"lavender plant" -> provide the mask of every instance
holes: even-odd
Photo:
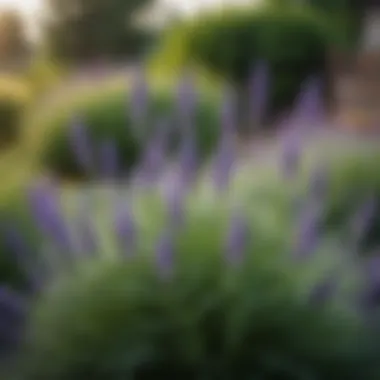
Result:
[[[58,261],[58,271],[36,271],[37,265],[29,267],[31,274],[44,273],[23,315],[26,319],[17,348],[15,375],[19,380],[114,379],[148,380],[160,378],[173,379],[304,379],[377,379],[379,374],[377,304],[378,272],[372,269],[369,279],[367,266],[355,256],[347,254],[347,244],[323,231],[325,202],[329,194],[329,174],[317,169],[304,193],[295,188],[304,158],[303,144],[285,144],[282,157],[292,157],[282,168],[284,175],[264,184],[253,181],[254,166],[247,165],[239,159],[234,142],[232,104],[224,106],[223,130],[215,157],[203,174],[195,169],[198,155],[186,125],[183,131],[184,143],[179,162],[170,169],[173,183],[164,177],[151,179],[151,168],[162,156],[162,150],[146,165],[141,165],[136,177],[149,178],[149,190],[131,182],[130,188],[113,192],[109,225],[101,213],[101,224],[92,212],[96,205],[83,209],[72,219],[61,210],[55,187],[45,185],[30,192],[30,202],[36,222]],[[112,172],[115,157],[113,147],[103,158]],[[366,220],[360,219],[357,230],[367,228]],[[160,147],[155,138],[147,153]],[[100,199],[102,206],[110,199]],[[362,214],[367,216],[367,205]]]
[[[58,277],[43,291],[31,313],[27,329],[23,366],[25,379],[50,378],[58,379],[81,378],[112,379],[123,378],[152,379],[162,375],[168,378],[249,378],[259,374],[269,379],[285,376],[292,379],[302,379],[305,375],[323,379],[343,378],[353,379],[363,373],[371,374],[369,333],[355,304],[350,301],[358,295],[352,279],[361,277],[352,262],[339,263],[343,255],[320,236],[319,247],[315,248],[315,237],[309,239],[309,235],[299,235],[295,242],[288,237],[291,230],[278,223],[273,224],[271,233],[260,225],[260,217],[254,210],[231,207],[221,208],[217,201],[207,214],[193,209],[191,203],[197,201],[189,197],[185,225],[176,228],[158,212],[147,207],[143,213],[156,221],[149,225],[141,224],[134,255],[102,255],[77,264],[76,269]],[[303,239],[304,260],[294,257],[295,243]],[[340,276],[326,277],[335,267]],[[126,220],[124,228],[129,229],[130,221]],[[226,202],[225,194],[219,196]]]

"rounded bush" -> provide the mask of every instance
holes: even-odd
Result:
[[[86,94],[73,105],[68,106],[63,113],[60,108],[51,117],[41,120],[41,140],[38,155],[38,160],[46,170],[59,177],[82,178],[88,176],[88,172],[79,161],[71,140],[71,129],[78,120],[85,128],[94,166],[101,167],[101,149],[100,145],[106,141],[113,143],[118,157],[119,174],[126,174],[141,160],[148,142],[168,126],[170,131],[168,144],[174,149],[178,146],[180,131],[190,119],[183,118],[177,108],[175,96],[167,91],[157,91],[152,93],[147,103],[147,108],[144,112],[144,119],[140,125],[134,120],[135,106],[131,105],[129,91],[111,89],[92,97]],[[210,97],[200,95],[196,100],[196,107],[193,125],[200,153],[204,157],[210,153],[215,142],[218,131],[218,119],[216,102]],[[137,107],[145,108],[143,104]]]
[[[217,73],[220,77],[237,85],[240,90],[248,85],[253,65],[263,62],[267,65],[271,76],[269,101],[271,110],[280,111],[290,106],[299,92],[301,84],[310,76],[319,75],[324,76],[326,67],[325,62],[327,49],[335,40],[334,33],[321,14],[305,7],[299,9],[292,7],[265,6],[238,10],[232,10],[204,16],[188,24],[187,28],[182,25],[170,32],[163,42],[162,51],[162,59],[178,65],[192,64],[203,65],[211,71]],[[160,53],[156,61],[161,59]]]

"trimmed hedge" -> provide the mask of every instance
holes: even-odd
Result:
[[[95,166],[99,166],[101,159],[98,152],[100,143],[109,140],[115,144],[118,155],[119,175],[126,175],[141,158],[147,143],[159,132],[162,125],[169,124],[169,144],[174,152],[178,146],[183,126],[176,104],[176,97],[168,91],[158,91],[152,93],[148,102],[148,109],[144,118],[143,125],[138,125],[134,122],[128,93],[124,90],[107,90],[88,101],[83,98],[63,112],[59,110],[40,122],[41,141],[37,159],[44,169],[59,177],[78,178],[84,178],[89,175],[79,162],[70,142],[70,130],[73,125],[72,121],[77,115],[86,129],[92,152]],[[218,135],[218,112],[216,104],[212,97],[200,96],[196,100],[196,105],[194,124],[199,151],[203,157],[208,156],[211,152]]]
[[[232,10],[204,16],[187,25],[182,25],[176,30],[169,31],[167,37],[163,40],[162,52],[157,58],[174,62],[179,66],[188,64],[203,65],[211,71],[216,73],[224,79],[236,84],[240,88],[248,85],[253,66],[260,62],[266,62],[271,76],[271,83],[269,91],[271,108],[278,111],[290,106],[293,102],[300,89],[301,83],[311,76],[318,75],[324,77],[326,66],[325,58],[329,47],[338,40],[334,30],[320,13],[306,7],[300,9],[293,7],[264,6],[239,10]]]

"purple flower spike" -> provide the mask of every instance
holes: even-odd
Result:
[[[235,161],[234,143],[231,139],[223,138],[217,155],[213,170],[214,184],[216,189],[220,191],[225,191],[229,185],[231,178]]]
[[[168,212],[171,225],[175,228],[183,225],[185,217],[185,202],[186,188],[182,185],[182,181],[178,181],[176,185],[169,188],[165,195]]]
[[[295,111],[295,117],[301,122],[306,122],[305,125],[310,122],[315,123],[316,121],[320,121],[323,115],[322,93],[322,89],[321,82],[318,78],[311,78],[306,82],[301,90],[300,94]]]
[[[194,137],[190,135],[188,139],[184,138],[183,140],[179,158],[180,164],[181,174],[182,180],[185,184],[190,185],[194,178],[198,168],[198,162],[197,145]]]
[[[236,128],[237,118],[237,103],[236,94],[231,88],[227,88],[224,93],[224,97],[222,105],[221,114],[221,122],[222,130],[224,134],[230,135],[234,132]]]
[[[110,140],[106,140],[101,143],[100,148],[100,152],[101,162],[100,162],[102,169],[102,173],[105,178],[114,179],[117,177],[118,171],[118,154],[117,147],[114,141]]]
[[[71,237],[62,213],[61,214],[60,202],[57,189],[50,182],[45,184],[41,184],[30,189],[28,193],[31,210],[33,216],[39,228],[50,237],[54,239],[60,248],[67,252],[71,249],[72,245]]]
[[[87,173],[91,173],[93,169],[93,154],[91,150],[91,142],[87,133],[86,128],[83,122],[80,118],[75,118],[73,121],[72,126],[70,130],[70,143],[77,160],[82,167]]]
[[[130,103],[130,112],[137,136],[140,136],[141,128],[145,121],[147,116],[149,103],[149,95],[148,86],[144,70],[140,67],[137,72],[133,79],[133,83],[131,92]]]
[[[125,204],[121,205],[119,203],[115,211],[114,228],[116,233],[117,239],[124,254],[129,257],[132,256],[136,248],[137,242],[137,230],[135,222],[131,211]]]
[[[140,169],[139,174],[138,172],[139,177],[145,181],[149,184],[154,183],[158,178],[165,165],[165,142],[163,137],[160,132],[148,145],[145,152]]]
[[[163,279],[167,279],[172,277],[174,269],[174,247],[173,236],[170,231],[165,231],[160,237],[156,247],[156,265],[158,272],[159,276]]]
[[[377,200],[373,197],[368,200],[358,211],[354,216],[351,222],[352,235],[354,238],[356,243],[361,240],[363,236],[367,231],[370,226],[373,219],[375,215],[376,208],[378,204]]]
[[[252,76],[250,80],[250,95],[249,93],[251,108],[251,114],[252,122],[257,123],[261,123],[264,116],[267,111],[267,107],[269,98],[270,78],[269,72],[268,65],[263,62],[260,62],[253,71]]]
[[[320,217],[319,212],[315,212],[317,211],[312,209],[311,210],[307,210],[301,219],[298,232],[296,236],[295,253],[295,257],[301,259],[309,256],[314,253],[316,248],[317,248],[320,236]]]
[[[182,78],[179,84],[177,93],[178,101],[179,114],[181,122],[187,123],[185,124],[186,129],[191,126],[195,114],[197,97],[194,86],[194,76],[190,73],[186,73]]]
[[[41,182],[35,185],[28,190],[28,198],[30,207],[33,215],[35,219],[40,226],[47,227],[49,226],[51,216],[52,217],[56,217],[58,213],[57,206],[59,202],[56,189],[50,182],[44,181],[45,182]]]
[[[282,159],[281,164],[282,168],[282,172],[285,178],[293,178],[298,173],[300,165],[302,153],[302,149],[301,144],[298,137],[290,135],[286,138],[284,142],[282,153]]]
[[[249,242],[250,236],[250,231],[247,219],[240,213],[235,213],[231,218],[229,231],[227,236],[226,257],[228,263],[233,265],[237,265],[241,264],[244,258],[244,254]]]

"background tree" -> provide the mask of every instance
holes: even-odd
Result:
[[[53,56],[60,59],[71,61],[85,61],[100,58],[113,58],[134,55],[142,49],[147,37],[146,33],[135,25],[135,17],[155,1],[153,0],[46,0],[50,15],[44,26],[45,41],[48,49]]]
[[[20,63],[24,59],[29,47],[25,25],[21,15],[14,11],[8,10],[0,13],[0,65],[3,67],[8,67]]]

